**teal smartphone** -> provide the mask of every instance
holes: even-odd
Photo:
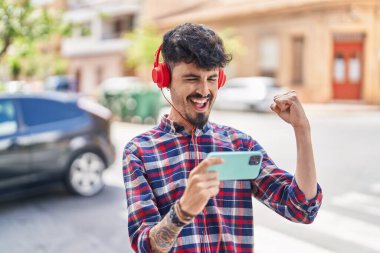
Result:
[[[212,152],[207,155],[207,158],[212,157],[216,157],[224,159],[224,163],[222,164],[214,165],[209,167],[207,171],[218,171],[218,180],[234,180],[255,179],[259,174],[262,161],[262,153],[258,151],[232,151],[228,152]]]

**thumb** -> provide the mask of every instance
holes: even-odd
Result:
[[[209,157],[211,158],[207,158],[200,163],[192,172],[192,174],[196,174],[201,173],[199,174],[206,173],[208,168],[213,165],[221,164],[225,161],[223,159],[216,157]]]

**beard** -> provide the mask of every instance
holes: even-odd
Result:
[[[186,115],[187,120],[195,127],[201,129],[202,129],[207,122],[208,122],[209,114],[203,113],[197,113],[195,117],[192,117],[188,115]]]
[[[187,119],[193,126],[197,128],[202,129],[207,122],[209,117],[210,111],[201,113],[196,113],[195,116],[191,116],[190,113],[186,113],[185,115]],[[210,110],[213,101],[213,97],[210,93],[207,97],[209,98],[209,102]],[[204,97],[198,94],[195,94],[189,97],[200,98]]]

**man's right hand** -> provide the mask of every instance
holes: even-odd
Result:
[[[180,198],[180,203],[182,210],[194,216],[198,215],[204,208],[211,197],[214,197],[218,194],[219,190],[220,181],[218,180],[218,176],[217,172],[213,171],[208,172],[207,170],[210,166],[219,164],[223,163],[223,159],[214,157],[212,158],[207,158],[204,160],[196,167],[192,170],[189,176],[187,188],[185,190],[184,195]]]

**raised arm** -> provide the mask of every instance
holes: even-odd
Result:
[[[281,95],[275,97],[271,109],[279,115],[283,120],[292,125],[295,133],[297,148],[297,163],[295,177],[299,187],[305,195],[307,199],[311,199],[317,195],[317,178],[312,146],[310,128],[309,122],[300,102],[295,92],[292,91],[285,94]]]
[[[258,177],[252,181],[253,191],[253,195],[261,202],[282,216],[294,222],[309,223],[313,222],[321,205],[322,197],[322,191],[317,182],[316,174],[310,134],[310,127],[309,122],[297,97],[294,91],[275,97],[274,102],[271,107],[283,120],[292,125],[295,133],[297,145],[297,163],[295,176],[277,167],[262,147],[255,141],[252,142],[252,150],[260,151],[264,154],[261,171]]]

